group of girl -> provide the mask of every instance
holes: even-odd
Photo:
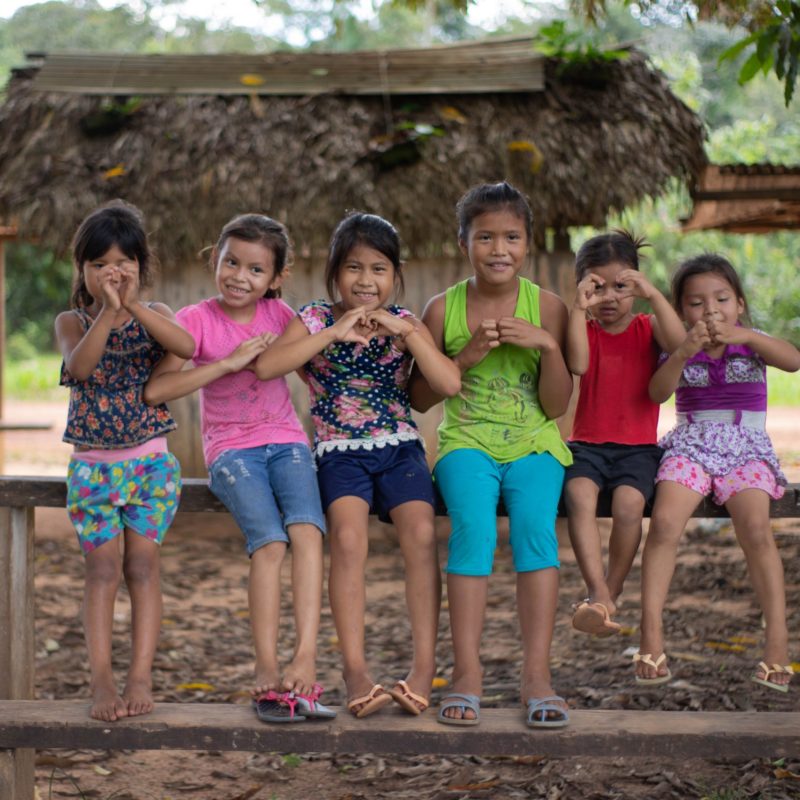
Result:
[[[164,438],[175,426],[165,402],[200,390],[202,436],[211,489],[230,511],[244,535],[250,560],[249,607],[255,650],[254,710],[262,721],[287,722],[336,716],[321,700],[315,665],[323,581],[323,536],[330,544],[329,596],[341,650],[348,711],[361,719],[394,702],[410,714],[421,714],[430,704],[442,587],[434,527],[434,485],[412,412],[445,402],[434,476],[452,522],[446,569],[454,658],[452,685],[436,715],[441,724],[478,725],[480,718],[482,632],[496,541],[496,508],[501,498],[509,515],[522,653],[520,695],[530,727],[560,727],[568,723],[567,703],[552,689],[549,655],[557,608],[559,560],[554,526],[563,485],[571,537],[588,592],[573,613],[574,628],[596,635],[614,634],[616,603],[639,545],[644,506],[658,483],[642,568],[641,648],[635,658],[636,682],[652,684],[669,681],[661,619],[682,530],[698,503],[710,492],[732,517],[767,625],[764,658],[751,677],[784,692],[791,677],[781,563],[769,526],[769,497],[780,497],[786,482],[765,431],[765,365],[800,370],[800,353],[790,344],[750,328],[740,280],[727,260],[707,254],[682,265],[674,277],[672,307],[638,270],[639,242],[622,231],[593,238],[577,256],[578,291],[570,314],[560,298],[522,277],[531,241],[532,213],[523,195],[506,182],[473,187],[457,205],[458,243],[474,274],[431,300],[420,319],[393,301],[403,286],[399,233],[375,214],[351,213],[334,230],[324,274],[329,299],[311,302],[296,313],[279,298],[292,253],[285,226],[260,214],[239,215],[224,227],[211,255],[217,295],[173,314],[165,305],[141,301],[139,291],[151,282],[150,254],[139,210],[120,201],[100,208],[83,221],[72,244],[77,274],[71,309],[55,320],[70,403],[65,440],[75,445],[68,473],[68,511],[86,558],[85,628],[91,673],[92,717],[108,722],[152,710],[151,670],[161,619],[158,547],[178,508],[181,471]],[[412,650],[409,671],[385,686],[375,680],[367,662],[365,624],[369,514],[395,524],[404,561]],[[111,634],[115,593],[123,575],[132,601],[132,655],[125,688],[119,693],[111,667]],[[292,660],[282,667],[278,658],[281,565],[290,546],[296,636]],[[285,375],[294,370],[308,384],[314,433],[313,451],[292,406]],[[608,570],[604,570],[594,511],[601,488],[614,493]],[[675,391],[679,425],[656,446],[657,405]],[[582,376],[573,439],[565,444],[554,421],[567,411],[575,374]],[[650,302],[652,315],[632,313],[635,296]]]

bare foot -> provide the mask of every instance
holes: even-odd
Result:
[[[122,696],[127,705],[128,716],[135,716],[147,714],[153,711],[154,707],[154,702],[152,696],[150,681],[140,680],[129,678]]]
[[[264,670],[257,673],[255,679],[255,685],[250,691],[253,698],[257,698],[270,691],[274,691],[278,692],[282,691],[280,677],[277,671]]]
[[[108,722],[117,720],[128,716],[128,707],[125,701],[118,693],[113,684],[94,685],[92,692],[92,704],[89,714],[91,718]]]
[[[292,691],[297,693],[306,695],[311,693],[316,680],[316,663],[315,655],[307,656],[296,655],[291,663],[287,666],[281,682],[284,691]]]

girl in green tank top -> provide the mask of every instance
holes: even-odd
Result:
[[[444,698],[437,719],[445,725],[478,725],[482,676],[479,649],[496,537],[496,507],[501,497],[509,513],[513,559],[517,577],[517,605],[522,634],[521,700],[529,727],[559,727],[567,724],[567,704],[553,690],[549,668],[549,654],[557,604],[558,564],[555,521],[565,467],[571,463],[571,455],[559,433],[555,420],[566,411],[573,384],[563,356],[568,315],[563,301],[519,275],[526,263],[531,235],[531,211],[523,195],[505,182],[474,187],[458,202],[459,246],[474,270],[473,276],[430,300],[422,317],[441,350],[461,369],[462,389],[455,397],[446,398],[434,474],[451,518],[447,579],[454,654],[453,691]],[[412,375],[410,389],[413,407],[424,411],[442,399],[416,370]]]

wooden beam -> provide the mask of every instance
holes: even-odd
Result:
[[[62,507],[66,506],[66,486],[64,477],[48,476],[0,476],[0,506]],[[205,478],[184,478],[179,511],[184,512],[225,512],[226,508],[209,489]],[[791,484],[781,500],[771,500],[769,515],[773,518],[791,518],[800,517],[800,484]],[[694,513],[694,518],[729,518],[726,510],[706,498]],[[601,495],[597,515],[601,517],[610,517],[610,502]],[[437,509],[437,514],[446,515],[446,509],[441,504]],[[506,515],[502,506],[498,510],[499,515]],[[565,514],[562,507],[558,513]]]
[[[0,748],[27,747],[47,748],[215,750],[346,753],[495,755],[600,756],[607,757],[712,758],[724,753],[726,758],[779,758],[800,753],[800,712],[693,712],[598,710],[571,710],[569,726],[562,729],[528,729],[522,708],[483,709],[478,727],[458,727],[439,724],[432,712],[414,718],[396,709],[361,721],[342,710],[334,721],[309,721],[292,725],[270,725],[259,722],[247,706],[215,703],[159,704],[152,714],[107,724],[89,719],[86,701],[0,701]]]
[[[31,701],[34,695],[34,561],[33,557],[34,527],[34,508],[0,508],[0,530],[7,535],[0,535],[0,643],[0,701]],[[0,753],[0,798],[34,798],[34,749],[18,749],[9,753]]]

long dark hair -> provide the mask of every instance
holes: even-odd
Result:
[[[76,270],[72,291],[71,304],[73,308],[88,308],[94,303],[94,298],[89,293],[84,280],[83,265],[103,256],[114,245],[129,258],[138,262],[140,287],[149,287],[152,283],[151,263],[153,259],[144,228],[144,216],[137,207],[122,200],[115,200],[95,210],[82,221],[73,238],[72,245],[72,255]]]
[[[680,264],[672,278],[671,287],[672,305],[680,315],[685,285],[688,279],[696,275],[712,273],[717,275],[727,282],[733,290],[738,300],[743,301],[745,322],[750,325],[750,314],[748,304],[741,281],[735,269],[727,259],[717,253],[705,253],[689,259]]]
[[[274,270],[274,277],[281,275],[286,267],[291,263],[292,248],[287,228],[280,222],[261,214],[248,213],[234,217],[223,227],[218,240],[212,252],[212,261],[216,261],[226,241],[230,238],[235,238],[249,243],[258,243],[273,252]],[[270,298],[280,298],[282,289],[278,288],[268,288],[263,297]],[[216,263],[212,263],[212,267],[216,270]]]
[[[401,248],[399,234],[392,224],[380,216],[362,212],[353,212],[347,216],[338,224],[331,237],[325,271],[325,284],[329,299],[334,300],[337,279],[342,266],[353,248],[361,244],[380,252],[392,263],[395,273],[395,279],[399,286],[399,293],[403,294],[404,284],[400,254]]]

